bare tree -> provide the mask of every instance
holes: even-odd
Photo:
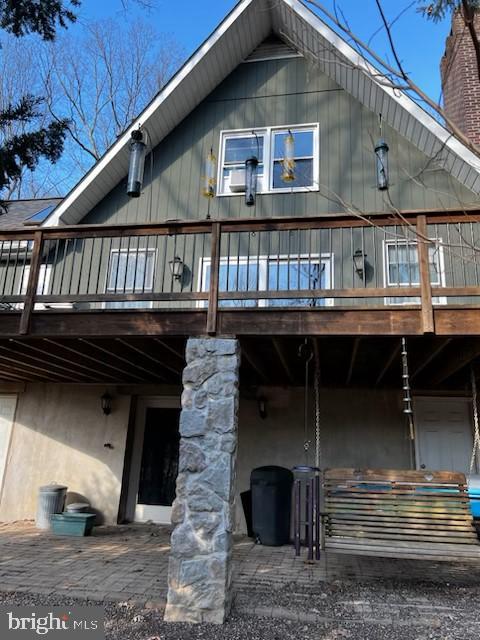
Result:
[[[143,21],[136,21],[123,26],[113,19],[92,23],[87,27],[83,36],[75,38],[64,38],[45,49],[41,57],[41,74],[50,115],[59,120],[69,119],[68,136],[64,157],[64,167],[67,160],[69,169],[79,177],[97,160],[148,103],[172,74],[179,64],[182,51],[172,38],[158,34],[153,27]]]

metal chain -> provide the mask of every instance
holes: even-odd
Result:
[[[315,467],[320,468],[321,455],[320,446],[320,363],[317,340],[314,340],[314,362],[315,366],[314,377],[315,410]]]
[[[470,464],[470,474],[472,474],[475,466],[475,462],[477,451],[480,455],[480,436],[479,417],[478,412],[477,389],[475,375],[473,366],[471,366],[471,379],[472,397],[473,411],[474,433],[474,440],[471,459]]]

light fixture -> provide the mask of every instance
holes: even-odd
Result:
[[[204,184],[202,192],[205,197],[209,198],[213,198],[215,194],[215,182],[216,162],[216,158],[213,153],[213,149],[211,149],[206,159],[205,165],[205,169]]]
[[[109,416],[112,410],[112,396],[106,391],[101,397],[101,407],[104,415]]]
[[[142,130],[138,129],[131,132],[130,152],[128,178],[127,183],[127,195],[131,197],[140,197],[143,182],[146,148],[146,144],[143,139],[143,135]]]
[[[248,206],[253,206],[255,203],[256,192],[257,176],[258,158],[255,156],[250,156],[245,162],[245,204]]]
[[[260,418],[263,420],[267,418],[267,401],[265,397],[266,396],[259,396],[257,399],[258,409]]]
[[[389,186],[389,179],[388,156],[389,147],[384,139],[380,138],[375,146],[376,163],[377,181],[377,186],[378,190],[386,190]]]
[[[183,275],[184,268],[184,264],[180,257],[176,256],[172,259],[174,260],[169,261],[169,267],[173,278],[177,280],[181,280]]]
[[[357,249],[354,253],[352,257],[355,271],[360,278],[363,278],[366,268],[366,259],[367,255],[361,249]]]
[[[287,182],[291,182],[295,180],[295,144],[294,137],[290,129],[284,139],[284,157],[282,161],[283,170],[281,176],[282,181]]]

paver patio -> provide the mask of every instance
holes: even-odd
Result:
[[[152,525],[133,525],[94,528],[94,536],[85,538],[59,537],[37,530],[31,522],[0,525],[0,591],[11,591],[61,595],[96,600],[128,602],[162,609],[165,601],[167,577],[170,533],[169,528]],[[308,565],[303,558],[295,558],[292,547],[264,547],[256,545],[247,537],[239,537],[235,539],[234,558],[234,587],[237,606],[240,610],[243,603],[251,602],[252,592],[262,593],[268,599],[268,595],[288,587],[300,601],[308,591],[318,594],[319,585],[328,582],[384,580],[438,584],[480,585],[480,562],[459,563],[427,562],[368,558],[330,554],[323,556],[320,562]],[[349,606],[353,612],[371,611],[371,602],[358,603],[352,602]],[[264,607],[265,599],[259,598],[259,614],[274,614],[275,610]],[[422,597],[418,596],[415,606],[422,606]]]

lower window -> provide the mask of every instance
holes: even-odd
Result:
[[[322,306],[334,304],[332,299],[308,297],[282,298],[269,298],[249,297],[245,294],[264,291],[273,292],[292,291],[310,291],[332,288],[332,257],[328,254],[321,255],[261,256],[232,256],[228,258],[221,258],[219,273],[219,292],[235,293],[240,292],[244,294],[240,299],[220,300],[219,307],[240,307],[271,306],[279,307]],[[199,290],[205,292],[209,290],[211,266],[210,259],[202,259],[200,265],[200,275]],[[201,302],[202,306],[206,306],[207,302]]]

